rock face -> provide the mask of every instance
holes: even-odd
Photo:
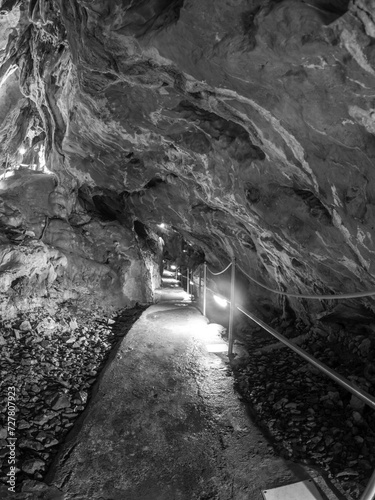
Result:
[[[15,171],[14,175],[2,181],[0,215],[0,223],[3,230],[0,252],[1,275],[0,288],[2,316],[11,316],[20,310],[27,310],[40,304],[71,300],[86,308],[99,306],[108,309],[131,305],[137,302],[148,302],[152,300],[153,291],[158,283],[154,273],[159,270],[157,259],[161,254],[154,240],[154,252],[145,246],[141,247],[128,223],[121,224],[115,217],[106,216],[92,207],[84,211],[75,193],[68,194],[53,176],[40,172],[27,169]]]
[[[1,181],[3,231],[22,227],[35,233],[24,246],[4,241],[20,270],[28,259],[45,259],[43,282],[56,281],[55,274],[85,290],[112,287],[121,300],[136,300],[130,282],[142,276],[145,251],[150,263],[159,252],[155,226],[163,220],[177,231],[214,266],[222,267],[234,253],[240,268],[272,288],[298,293],[342,293],[375,289],[374,226],[375,207],[373,90],[375,74],[375,21],[372,1],[230,0],[77,1],[50,0],[26,1],[2,1],[3,18],[0,161],[7,176],[21,163],[35,170],[55,173],[20,173]],[[289,299],[288,304],[304,319],[335,313],[332,303]],[[251,283],[245,286],[255,308],[263,312],[283,305],[277,297]],[[352,302],[357,315],[375,311],[372,297]],[[134,222],[139,223],[149,237],[134,236]],[[21,174],[27,177],[18,185],[23,194],[11,200]],[[6,293],[13,282],[7,276],[3,288]],[[31,191],[36,182],[41,186],[36,197]],[[11,268],[15,280],[23,273]],[[125,250],[120,255],[114,240]]]

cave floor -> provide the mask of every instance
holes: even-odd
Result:
[[[210,324],[190,302],[182,289],[172,286],[160,291],[160,302],[147,309],[112,354],[97,383],[90,403],[69,435],[47,476],[47,482],[62,491],[64,500],[90,499],[95,500],[230,500],[260,500],[264,497],[260,491],[310,478],[306,469],[277,457],[269,444],[249,418],[234,389],[226,354],[226,346],[219,334],[219,325]]]

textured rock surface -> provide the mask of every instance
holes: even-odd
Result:
[[[80,204],[78,196],[74,193],[67,194],[65,189],[56,184],[54,176],[27,169],[16,171],[14,175],[2,181],[0,188],[0,225],[3,231],[0,249],[0,269],[1,273],[0,288],[2,316],[12,316],[19,310],[27,310],[31,307],[56,301],[72,300],[87,308],[99,305],[104,308],[116,308],[141,302],[150,302],[157,282],[158,264],[157,260],[161,250],[155,240],[150,239],[154,244],[154,253],[144,243],[140,245],[137,237],[128,224],[122,224],[113,217],[109,217],[92,207],[84,210]]]
[[[109,354],[111,347],[117,345],[140,315],[144,307],[128,308],[111,318],[101,316],[98,310],[83,311],[71,305],[65,305],[48,312],[54,316],[50,317],[45,309],[40,309],[24,315],[15,320],[0,322],[0,352],[1,358],[0,407],[0,497],[4,500],[8,498],[37,499],[40,487],[40,498],[55,500],[59,498],[54,488],[48,489],[49,497],[45,491],[46,486],[39,482],[43,478],[57,451],[69,431],[90,400],[92,388]],[[8,490],[9,454],[8,444],[13,441],[12,430],[8,425],[8,387],[15,387],[16,424],[17,490],[23,490],[18,495]]]
[[[173,226],[215,265],[222,266],[234,251],[242,268],[273,287],[298,292],[347,292],[375,288],[373,251],[375,188],[373,168],[374,148],[373,87],[375,74],[373,5],[371,1],[331,2],[292,0],[215,1],[181,0],[137,2],[115,0],[102,2],[42,0],[26,2],[3,1],[4,41],[10,30],[9,42],[3,42],[1,99],[2,135],[0,154],[4,169],[14,168],[20,162],[41,170],[45,165],[58,176],[58,198],[64,190],[73,204],[82,199],[116,222],[140,220],[151,231],[161,219]],[[73,224],[85,224],[86,210],[69,212],[76,222],[54,222],[44,234],[48,244],[57,249],[69,232],[86,259],[88,254]],[[331,304],[290,300],[293,309],[305,317],[331,312]],[[277,299],[253,284],[248,291],[264,307],[281,306]],[[372,298],[360,301],[373,312]],[[98,267],[101,280],[107,274]]]
[[[146,310],[121,343],[104,371],[88,408],[60,451],[47,476],[47,481],[65,494],[65,500],[81,498],[146,499],[169,499],[176,498],[190,500],[208,498],[245,500],[249,498],[256,500],[262,499],[261,488],[306,479],[308,474],[301,468],[293,467],[274,455],[271,447],[246,415],[232,389],[232,381],[227,375],[228,368],[218,355],[208,351],[214,344],[222,346],[222,340],[217,332],[217,325],[207,325],[207,319],[187,303],[173,301],[152,306]]]

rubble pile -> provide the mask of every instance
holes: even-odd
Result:
[[[138,306],[134,308],[121,311],[115,318],[104,317],[101,313],[78,312],[67,305],[52,314],[42,310],[20,316],[11,321],[2,322],[0,337],[0,354],[3,361],[0,369],[1,383],[0,445],[1,482],[6,483],[6,475],[9,468],[7,460],[9,453],[7,419],[7,400],[9,387],[15,387],[16,421],[15,427],[16,433],[17,485],[27,480],[42,480],[59,446],[79,415],[84,410],[90,396],[90,390],[96,380],[111,349],[126,332],[144,309]]]
[[[292,351],[275,343],[275,338],[256,327],[250,332],[246,340],[242,339],[250,355],[243,364],[236,367],[236,387],[250,407],[254,416],[270,438],[278,453],[286,458],[316,466],[325,471],[329,478],[338,484],[348,498],[359,498],[375,466],[375,429],[374,412],[357,398],[326,377]],[[283,331],[289,337],[298,333],[306,335],[300,346],[333,369],[370,394],[375,395],[375,385],[363,375],[367,373],[368,363],[361,355],[365,352],[357,349],[357,356],[350,348],[350,343],[344,339],[345,335],[342,331],[328,335],[325,331],[315,328],[301,332],[290,326]],[[275,327],[278,331],[282,332],[280,321]]]

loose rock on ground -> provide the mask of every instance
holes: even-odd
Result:
[[[264,431],[270,436],[276,450],[284,457],[319,467],[336,483],[348,498],[359,499],[375,467],[375,423],[373,410],[328,378],[289,349],[276,344],[274,337],[255,326],[242,336],[241,341],[250,354],[243,363],[239,363],[235,368],[236,386]],[[305,339],[301,346],[310,353],[369,393],[375,395],[375,385],[364,376],[368,362],[360,355],[368,351],[372,343],[363,344],[357,339],[348,339],[342,331],[330,332],[317,328],[309,329],[276,321],[273,328],[290,337],[305,333]]]
[[[15,387],[16,426],[17,490],[26,481],[34,480],[41,481],[64,438],[87,404],[92,386],[96,380],[104,361],[112,348],[145,308],[139,307],[122,311],[115,318],[105,317],[100,313],[78,312],[67,304],[55,311],[38,310],[1,323],[0,348],[0,355],[2,359],[0,390],[0,444],[1,482],[6,484],[8,470],[9,442],[7,406],[8,387]]]

